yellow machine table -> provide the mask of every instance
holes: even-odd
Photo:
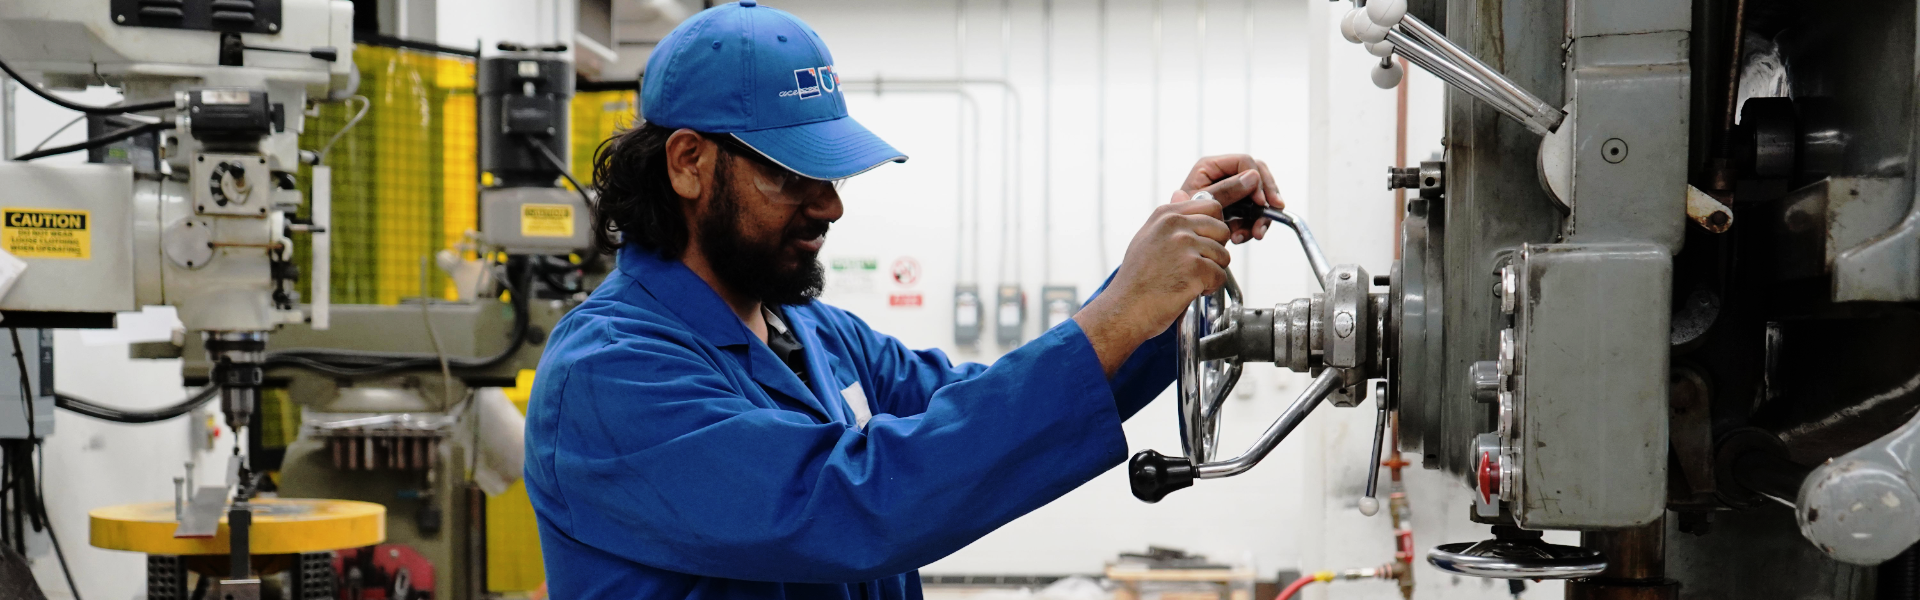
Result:
[[[370,502],[316,499],[256,498],[249,536],[255,570],[266,574],[297,566],[301,576],[294,579],[316,584],[319,577],[331,584],[332,564],[331,551],[377,545],[385,540],[386,507]],[[149,596],[187,598],[187,570],[213,577],[224,575],[230,545],[228,524],[223,516],[215,536],[199,538],[175,538],[175,505],[169,501],[103,507],[90,512],[90,543],[97,548],[148,553]],[[295,598],[330,598],[332,585],[304,585],[312,590]]]

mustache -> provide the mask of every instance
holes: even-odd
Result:
[[[830,222],[821,220],[805,219],[788,227],[787,238],[791,240],[798,240],[811,239],[825,235],[830,229]]]

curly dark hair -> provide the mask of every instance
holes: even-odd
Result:
[[[632,243],[670,259],[678,259],[689,243],[690,238],[682,199],[672,187],[664,154],[667,141],[677,130],[641,120],[637,125],[602,142],[595,152],[593,173],[597,202],[590,208],[593,229],[592,242],[595,252],[614,254],[622,245]],[[695,132],[717,145],[716,178],[725,179],[734,157],[744,158],[766,170],[781,169],[731,135]]]
[[[595,152],[593,175],[597,201],[591,208],[593,246],[597,252],[614,253],[624,244],[633,243],[671,258],[677,258],[688,244],[689,236],[682,199],[672,187],[664,154],[667,140],[676,130],[642,121],[635,126],[602,142]]]

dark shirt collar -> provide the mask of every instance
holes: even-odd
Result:
[[[777,306],[766,304],[763,308],[769,331],[767,346],[803,383],[810,383],[808,375],[808,363],[803,343],[795,331],[789,325],[783,315],[783,311]]]

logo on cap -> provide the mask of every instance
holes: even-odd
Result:
[[[796,89],[779,92],[779,97],[797,97],[801,99],[808,99],[817,97],[824,93],[834,93],[838,81],[832,65],[822,67],[797,69],[793,71],[796,82]]]

